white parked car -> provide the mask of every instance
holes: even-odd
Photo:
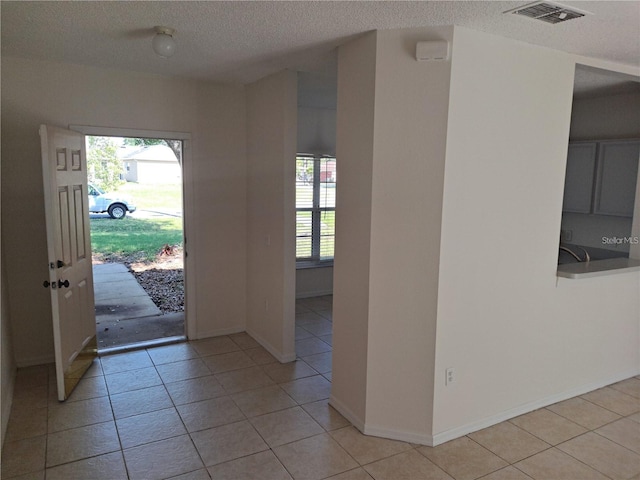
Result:
[[[109,194],[105,193],[97,187],[91,184],[88,184],[89,204],[89,211],[92,213],[108,213],[112,218],[117,219],[124,218],[127,212],[133,212],[137,209],[130,201],[114,194]]]

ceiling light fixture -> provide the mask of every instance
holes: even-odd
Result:
[[[176,44],[173,36],[175,33],[175,29],[163,26],[154,27],[156,34],[153,39],[152,46],[155,53],[166,58],[170,57],[176,52]]]

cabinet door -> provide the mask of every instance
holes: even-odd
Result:
[[[633,213],[640,155],[640,141],[613,141],[611,142],[600,142],[596,187],[596,199],[594,207],[594,213],[599,214],[632,217]]]
[[[592,198],[595,169],[597,145],[595,142],[569,144],[565,181],[563,205],[563,211],[577,213],[590,213],[592,206]]]

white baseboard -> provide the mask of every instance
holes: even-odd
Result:
[[[402,441],[412,443],[430,446],[433,446],[433,438],[431,435],[400,430],[395,430],[369,425],[365,425],[363,433],[367,435]]]
[[[599,381],[587,384],[519,406],[489,417],[473,422],[433,435],[433,442],[431,446],[436,446],[454,439],[468,434],[497,424],[510,419],[533,411],[589,392],[640,374],[640,370],[636,369],[615,375]]]
[[[354,426],[359,430],[364,433],[365,427],[365,422],[356,415],[343,403],[331,394],[329,400],[329,404],[335,409],[344,417]]]
[[[55,358],[53,354],[49,355],[46,355],[34,357],[20,358],[16,358],[16,368],[23,368],[28,367],[48,364],[55,363]]]
[[[0,447],[3,446],[6,435],[7,428],[13,402],[14,386],[15,385],[16,371],[14,370],[11,375],[7,386],[3,386],[3,398],[0,399],[0,404],[2,405],[1,416],[1,436]]]
[[[220,336],[228,335],[238,333],[245,332],[245,326],[235,326],[233,327],[229,327],[211,330],[200,332],[194,337],[190,337],[189,340],[197,340]]]
[[[246,332],[281,363],[287,363],[295,361],[296,357],[295,351],[289,354],[284,354],[274,347],[266,340],[251,329],[247,328]]]
[[[300,299],[317,297],[321,296],[332,295],[333,293],[333,289],[328,289],[326,290],[320,290],[297,293],[296,294],[296,299]]]
[[[432,441],[431,435],[426,435],[414,432],[409,432],[384,428],[368,424],[361,419],[356,415],[343,403],[331,394],[329,404],[348,420],[355,427],[361,432],[366,435],[426,445],[430,445]]]
[[[492,416],[432,435],[393,429],[369,424],[358,417],[340,401],[331,395],[329,403],[358,429],[364,434],[379,437],[425,445],[433,447],[482,429],[495,425],[504,421],[589,392],[635,376],[640,375],[640,369],[635,369],[606,378],[599,381],[590,383],[513,408]]]

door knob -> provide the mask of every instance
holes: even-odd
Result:
[[[58,287],[61,288],[63,287],[68,288],[69,286],[70,285],[68,280],[63,281],[59,280],[58,281]]]
[[[45,280],[43,283],[44,288],[50,288],[48,287],[52,284],[50,282]]]

